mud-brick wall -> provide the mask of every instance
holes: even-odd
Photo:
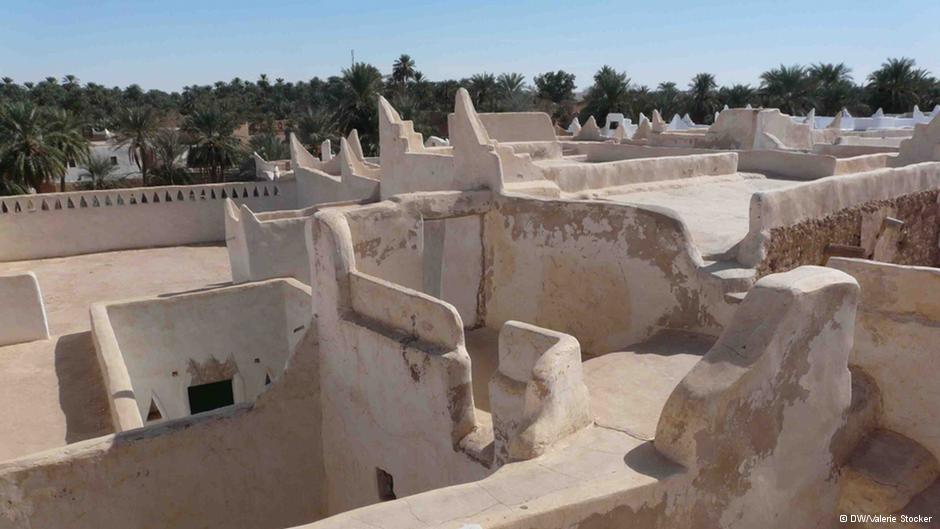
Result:
[[[826,247],[830,244],[860,246],[862,218],[882,208],[894,208],[893,216],[904,222],[901,239],[896,256],[892,262],[896,264],[930,266],[940,266],[940,206],[938,202],[940,191],[932,190],[907,195],[894,199],[869,202],[855,207],[844,209],[821,218],[808,220],[793,225],[772,229],[766,257],[758,268],[759,275],[782,272],[804,265],[823,265],[826,259]]]

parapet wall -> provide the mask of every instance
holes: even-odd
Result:
[[[293,181],[213,184],[192,186],[171,186],[0,197],[0,262],[66,256],[114,250],[182,245],[223,241],[225,237],[224,200],[229,197],[239,204],[248,204],[255,212],[296,208],[296,189]]]
[[[902,256],[906,251],[911,257],[901,257],[900,263],[933,265],[931,261],[915,263],[908,260],[935,259],[937,234],[936,209],[936,192],[940,187],[940,163],[923,163],[894,169],[884,169],[864,173],[835,176],[785,188],[755,193],[751,199],[749,232],[739,246],[738,259],[743,264],[760,267],[763,273],[787,270],[803,264],[823,264],[824,248],[831,243],[860,246],[861,232],[860,211],[887,206],[894,208],[896,215],[906,222],[909,246],[900,248]]]
[[[605,353],[642,341],[661,328],[681,328],[717,334],[730,317],[733,309],[725,303],[721,286],[716,278],[700,269],[704,264],[683,223],[667,213],[604,202],[549,200],[509,196],[500,198],[485,218],[485,273],[483,321],[488,328],[499,328],[508,320],[522,321],[575,336],[587,354]]]
[[[557,138],[550,117],[544,112],[502,112],[500,113],[478,113],[479,119],[483,124],[490,138],[499,142],[556,142]],[[449,130],[453,125],[455,114],[448,115],[448,122]]]
[[[840,158],[835,156],[804,152],[763,149],[759,150],[739,151],[738,170],[745,172],[756,172],[772,176],[803,180],[813,180],[829,176],[870,171],[887,167],[894,155],[882,153]]]
[[[202,529],[209,527],[277,529],[310,522],[324,516],[326,494],[321,446],[320,389],[317,337],[312,329],[294,351],[287,369],[254,404],[242,404],[190,417],[153,424],[146,427],[76,443],[46,452],[0,464],[0,526],[12,529],[42,528],[103,529],[134,527],[172,527],[178,529]]]
[[[654,441],[656,449],[694,474],[694,490],[683,491],[681,500],[692,515],[688,525],[679,523],[672,526],[806,528],[835,515],[838,489],[832,478],[840,463],[834,452],[835,441],[844,423],[851,400],[851,377],[847,364],[852,341],[859,285],[845,273],[821,267],[802,267],[792,271],[763,278],[752,288],[719,340],[673,391],[661,413]]]
[[[293,280],[272,280],[252,284],[168,297],[92,305],[92,332],[109,399],[115,432],[141,427],[151,405],[155,405],[164,419],[181,418],[190,415],[187,393],[188,386],[232,379],[234,402],[253,402],[266,388],[265,379],[274,380],[282,373],[288,357],[309,325],[311,312],[309,288]]]
[[[355,204],[351,202],[323,204],[303,209],[263,213],[255,213],[246,205],[237,206],[231,201],[226,201],[226,244],[229,256],[233,282],[238,283],[284,277],[294,278],[305,284],[310,284],[310,264],[305,241],[305,224],[316,212],[325,207]]]
[[[734,153],[716,153],[681,156],[669,156],[649,158],[640,158],[598,163],[576,163],[547,165],[542,167],[546,178],[556,183],[562,191],[574,192],[639,183],[706,176],[726,175],[736,173],[738,166],[738,155]]]
[[[936,419],[936,404],[940,399],[940,370],[937,345],[940,341],[940,268],[904,266],[848,258],[831,258],[828,265],[855,277],[861,288],[858,316],[856,321],[854,346],[849,362],[873,378],[881,392],[882,408],[879,427],[899,433],[919,443],[940,460],[940,423]]]
[[[362,243],[376,249],[398,247],[398,241],[408,240],[408,216],[393,215],[386,202],[347,212],[336,209],[321,211],[310,224],[308,242],[313,263],[314,301],[321,348],[324,422],[333,426],[324,430],[324,458],[327,481],[327,509],[331,514],[385,500],[376,485],[378,476],[390,475],[398,497],[482,478],[488,472],[483,463],[471,458],[458,444],[476,427],[468,352],[465,347],[461,319],[454,306],[407,286],[363,272],[357,264],[362,260],[381,259],[382,252],[363,254]],[[396,229],[385,229],[370,237],[354,236],[361,218],[355,218],[354,212],[370,217],[376,227],[404,228],[398,237],[383,241],[382,235],[394,236]],[[411,274],[420,265],[421,257],[410,244],[402,252]]]

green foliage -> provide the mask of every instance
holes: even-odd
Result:
[[[240,142],[234,137],[234,132],[238,125],[234,115],[214,105],[195,109],[193,113],[185,118],[182,129],[190,136],[190,144],[187,159],[188,166],[202,169],[206,174],[209,182],[223,182],[226,169],[236,166],[243,151]]]
[[[714,75],[709,73],[698,73],[691,81],[689,85],[688,95],[689,99],[689,114],[693,121],[697,123],[710,123],[713,119],[714,112],[720,108],[717,89],[718,87]]]
[[[89,157],[83,166],[83,170],[79,177],[80,183],[85,184],[84,180],[87,180],[87,186],[81,186],[93,189],[104,189],[107,182],[115,171],[115,167],[112,163],[110,157],[97,155],[94,155]]]
[[[780,66],[767,71],[761,74],[761,90],[766,106],[780,108],[782,112],[794,115],[803,114],[812,107],[812,84],[805,67],[798,65],[787,66],[781,64]]]
[[[908,112],[915,104],[930,107],[938,103],[938,81],[925,70],[917,68],[914,60],[909,58],[891,58],[882,64],[881,68],[870,74],[868,88],[871,108],[882,108],[886,113]]]
[[[31,101],[5,103],[0,108],[0,176],[4,182],[3,193],[32,188],[38,190],[42,184],[58,177],[64,178],[68,161],[82,162],[87,159],[89,147],[87,142],[78,131],[80,126],[67,111],[35,106]]]
[[[605,64],[594,76],[594,83],[589,89],[585,98],[586,104],[581,113],[581,122],[585,123],[589,117],[593,115],[599,124],[603,124],[605,118],[608,113],[628,113],[631,100],[629,87],[630,81],[625,72],[619,72]]]
[[[761,74],[759,89],[747,84],[721,86],[711,73],[699,73],[687,83],[662,82],[653,89],[632,84],[628,74],[606,65],[596,73],[581,102],[575,92],[575,76],[561,69],[537,74],[529,87],[520,73],[478,73],[467,78],[432,81],[423,76],[413,57],[403,53],[391,64],[388,77],[373,65],[358,62],[334,76],[292,82],[262,74],[255,80],[237,78],[208,85],[190,85],[177,92],[144,89],[134,84],[122,89],[79,80],[73,74],[20,83],[10,77],[0,78],[0,105],[7,123],[0,147],[4,192],[30,188],[63,177],[68,160],[82,165],[88,155],[86,138],[93,131],[113,130],[147,184],[192,182],[194,174],[179,163],[167,164],[158,136],[162,129],[184,126],[185,132],[176,138],[171,154],[194,144],[189,156],[176,156],[213,180],[224,178],[251,153],[235,141],[232,131],[242,123],[264,135],[293,131],[314,152],[325,138],[335,142],[355,127],[369,156],[378,152],[376,97],[384,94],[423,135],[447,136],[446,122],[458,88],[467,87],[479,112],[543,110],[565,126],[580,108],[582,124],[590,114],[602,121],[608,112],[622,112],[635,120],[639,112],[649,113],[658,108],[666,118],[688,112],[696,122],[707,123],[723,105],[780,107],[785,113],[801,115],[813,108],[821,115],[832,115],[845,106],[859,116],[881,107],[888,113],[909,112],[916,103],[926,111],[940,102],[940,82],[909,58],[890,58],[858,85],[845,63],[778,66]]]

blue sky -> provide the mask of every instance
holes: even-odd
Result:
[[[519,71],[528,77],[547,70],[563,69],[576,74],[579,87],[589,86],[592,74],[605,63],[627,72],[633,82],[654,87],[659,81],[674,81],[684,87],[693,74],[703,71],[715,73],[720,84],[743,82],[756,85],[760,72],[781,63],[846,62],[860,80],[889,56],[912,56],[920,65],[940,76],[940,0],[851,1],[835,0],[754,1],[742,2],[695,0],[598,2],[594,1],[348,2],[230,0],[222,2],[191,0],[122,1],[0,0],[0,76],[10,76],[20,82],[71,73],[83,80],[121,86],[136,83],[145,88],[176,90],[188,84],[205,84],[233,78],[256,79],[259,72],[293,81],[332,75],[349,65],[351,48],[358,60],[370,62],[387,74],[396,56],[408,52],[430,80],[466,77],[479,72]]]

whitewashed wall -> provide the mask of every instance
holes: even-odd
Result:
[[[169,186],[0,197],[0,261],[7,261],[66,256],[114,250],[224,241],[225,236],[224,199],[231,198],[239,204],[247,204],[254,211],[266,211],[296,208],[296,190],[294,181],[280,182],[248,182],[185,186]]]

